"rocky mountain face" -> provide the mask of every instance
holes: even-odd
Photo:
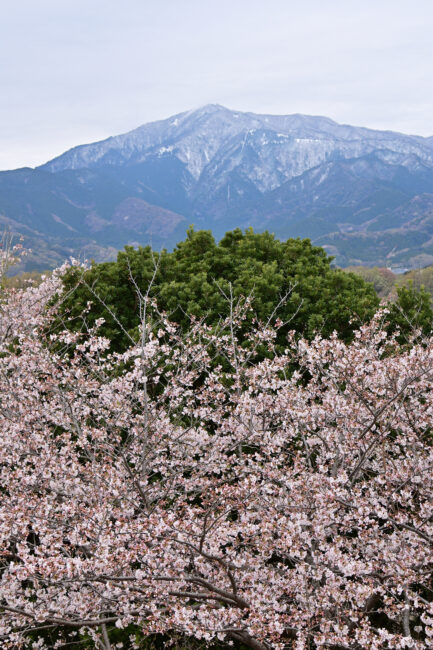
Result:
[[[410,267],[433,262],[433,139],[337,124],[328,118],[299,115],[275,116],[232,111],[217,105],[179,114],[168,119],[144,125],[130,132],[97,143],[79,146],[37,168],[0,172],[0,220],[25,236],[35,252],[28,265],[52,265],[71,254],[109,260],[124,244],[151,244],[155,247],[170,247],[183,238],[187,226],[193,222],[197,228],[211,228],[218,237],[231,228],[252,226],[258,230],[268,229],[280,237],[309,237],[334,255],[338,264],[375,264]]]

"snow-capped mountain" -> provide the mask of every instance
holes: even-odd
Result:
[[[213,229],[217,237],[232,227],[253,225],[258,230],[268,228],[278,236],[308,236],[337,256],[339,263],[375,262],[388,264],[417,264],[422,260],[433,261],[433,247],[426,219],[417,219],[416,236],[388,233],[404,226],[405,209],[410,222],[413,198],[423,195],[427,198],[415,204],[430,211],[433,192],[433,139],[337,124],[329,118],[300,115],[261,115],[230,110],[218,105],[208,105],[197,110],[184,112],[167,119],[143,125],[128,133],[74,148],[36,169],[0,173],[0,214],[15,228],[25,229],[29,238],[54,238],[49,250],[84,250],[100,248],[98,256],[103,258],[125,244],[147,244],[171,246],[182,238],[188,223]],[[367,251],[374,243],[380,224],[386,224],[389,243],[375,260]],[[393,223],[393,213],[398,210],[398,219]]]
[[[74,148],[44,165],[44,169],[53,172],[76,169],[139,164],[155,157],[169,156],[179,159],[196,183],[212,181],[214,187],[222,185],[233,169],[253,183],[261,193],[275,189],[283,183],[329,160],[358,158],[375,152],[385,162],[415,170],[422,164],[433,168],[433,144],[431,139],[338,124],[328,118],[297,115],[279,116],[237,112],[218,105],[207,105],[197,110],[181,113],[168,119],[143,125],[128,133],[110,138],[103,141]]]

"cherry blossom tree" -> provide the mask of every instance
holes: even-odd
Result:
[[[185,336],[142,295],[141,337],[123,355],[110,352],[110,342],[97,334],[98,324],[84,334],[50,329],[62,294],[61,270],[35,287],[4,292],[0,305],[0,637],[4,649],[66,647],[85,638],[102,650],[116,647],[116,628],[148,635],[181,633],[206,642],[241,643],[255,650],[290,648],[378,649],[427,647],[433,641],[433,392],[433,340],[417,338],[413,345],[402,346],[384,333],[382,312],[347,345],[335,337],[308,341],[290,337],[284,355],[274,351],[277,326],[259,325],[240,343],[237,337],[249,303],[231,304],[230,315],[217,329],[195,320]],[[137,636],[132,632],[122,647],[138,647]]]

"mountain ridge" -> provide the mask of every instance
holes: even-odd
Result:
[[[310,145],[315,141],[326,142],[328,136],[333,142],[362,143],[373,140],[369,147],[377,148],[378,142],[392,144],[405,143],[407,148],[425,148],[424,154],[433,165],[433,139],[416,136],[407,135],[392,131],[380,131],[367,128],[341,125],[327,117],[298,114],[286,115],[276,115],[256,114],[249,112],[232,111],[217,104],[210,104],[193,111],[186,111],[165,119],[145,124],[125,133],[107,138],[98,142],[81,145],[68,150],[38,168],[54,172],[70,169],[78,169],[96,164],[102,159],[105,164],[117,164],[105,155],[110,152],[121,151],[124,161],[142,162],[148,155],[168,153],[167,144],[175,149],[175,145],[185,141],[188,146],[188,135],[194,135],[199,138],[205,136],[206,140],[196,153],[201,157],[202,166],[198,166],[195,160],[190,164],[189,171],[201,172],[219,148],[228,143],[232,136],[242,136],[242,143],[244,148],[249,136],[260,130],[275,132],[281,138],[295,134],[297,143],[304,140]],[[187,158],[187,151],[180,149],[179,154]],[[93,151],[97,153],[92,156],[88,153]],[[216,135],[216,127],[220,128]]]
[[[0,173],[0,221],[13,223],[15,230],[30,228],[45,240],[45,248],[62,249],[62,239],[68,242],[67,251],[99,250],[97,259],[111,258],[114,250],[126,245],[148,244],[171,247],[182,238],[188,223],[211,229],[218,237],[231,228],[252,226],[258,230],[269,229],[280,237],[307,236],[334,254],[339,265],[382,263],[386,258],[400,266],[410,266],[422,255],[433,262],[433,247],[429,243],[430,236],[419,221],[419,232],[409,247],[402,245],[393,227],[399,209],[398,223],[411,221],[412,200],[418,196],[433,195],[433,137],[416,136],[339,124],[327,117],[298,114],[286,115],[266,115],[231,110],[217,104],[212,104],[140,126],[131,131],[96,142],[77,146],[34,169],[26,168]],[[375,239],[380,225],[391,250],[378,248],[378,258],[371,261],[372,253],[366,249]]]

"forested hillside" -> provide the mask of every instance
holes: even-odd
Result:
[[[430,295],[433,295],[433,266],[428,266],[398,274],[393,273],[391,269],[382,267],[369,267],[357,266],[355,267],[347,267],[345,270],[356,274],[361,277],[366,281],[372,283],[376,291],[381,298],[392,298],[396,293],[397,288],[403,286],[412,286],[416,289],[424,288]]]

